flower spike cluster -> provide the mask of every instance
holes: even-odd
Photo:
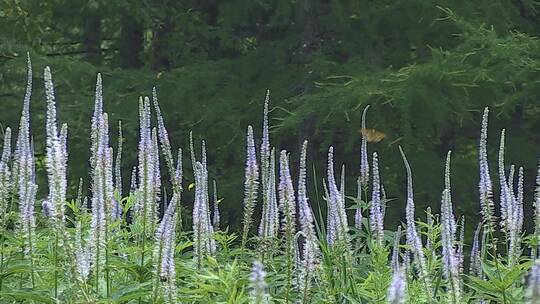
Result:
[[[32,72],[30,60],[28,56],[28,80],[19,127],[19,133],[16,147],[15,162],[15,166],[18,182],[17,189],[19,201],[20,221],[20,230],[24,238],[24,253],[32,264],[33,254],[33,247],[35,247],[35,234],[36,222],[34,208],[36,198],[37,186],[35,178],[35,165],[34,154],[30,134],[29,105],[31,96],[32,82]],[[9,182],[9,174],[8,163],[10,155],[10,150],[11,130],[7,129],[5,134],[4,143],[4,149],[0,165],[2,166],[2,182]],[[2,190],[2,196],[10,194],[6,185]]]
[[[425,289],[429,296],[431,296],[432,291],[428,272],[427,271],[427,265],[425,255],[424,255],[422,243],[415,224],[414,214],[415,210],[412,178],[412,174],[410,166],[403,150],[400,145],[399,149],[407,172],[407,193],[406,216],[406,235],[407,243],[410,247],[413,254],[420,278],[423,281]]]
[[[67,176],[67,169],[66,130],[63,135],[58,132],[55,97],[50,67],[46,67],[44,72],[46,100],[47,104],[46,134],[47,136],[46,141],[47,147],[46,151],[48,179],[49,183],[49,191],[50,211],[53,221],[58,228],[64,224],[64,204],[66,200]],[[62,127],[63,130],[68,127]]]
[[[494,215],[494,207],[492,189],[492,185],[489,168],[487,153],[487,135],[489,108],[485,107],[483,115],[479,148],[479,160],[480,174],[479,189],[482,218],[485,228],[491,230],[493,229]]]
[[[373,174],[372,197],[370,211],[370,221],[372,234],[379,245],[382,246],[383,242],[384,235],[383,214],[381,202],[381,186],[379,172],[378,157],[376,151],[373,154]]]
[[[156,132],[151,129],[150,120],[150,102],[147,96],[144,99],[140,98],[139,103],[140,129],[140,135],[138,157],[138,187],[136,191],[136,197],[135,210],[137,215],[145,222],[149,223],[150,228],[154,225],[157,220],[157,206],[160,183],[159,172],[159,161]]]
[[[343,184],[341,191],[337,188],[334,171],[334,156],[333,147],[330,147],[328,154],[328,192],[326,196],[328,206],[327,225],[327,240],[330,245],[333,245],[338,242],[343,242],[348,243],[348,227],[345,209],[344,190]],[[342,183],[344,179],[342,175]]]
[[[250,303],[257,304],[264,304],[269,303],[270,299],[267,289],[267,285],[265,281],[266,273],[264,270],[264,267],[262,263],[258,261],[254,261],[250,277],[249,276],[250,288]]]
[[[300,268],[298,274],[298,289],[304,302],[308,301],[309,291],[312,283],[314,272],[317,266],[320,254],[320,250],[315,229],[315,223],[312,210],[309,204],[307,193],[306,180],[307,171],[306,169],[307,147],[308,142],[306,139],[303,144],[300,157],[299,172],[297,199],[299,214],[300,230],[303,235],[303,247],[302,258],[300,262]]]
[[[4,132],[4,137],[2,155],[0,161],[0,227],[4,227],[4,223],[6,219],[8,203],[11,194],[12,188],[12,174],[11,169],[9,163],[11,156],[11,128],[7,127]]]
[[[266,189],[263,193],[264,198],[267,203],[265,207],[263,204],[263,209],[261,221],[259,227],[259,236],[266,238],[272,238],[276,236],[278,232],[279,228],[278,199],[278,195],[276,189],[276,179],[275,175],[276,169],[276,163],[275,150],[273,147],[270,154],[269,167],[269,172],[267,184]]]
[[[539,160],[536,178],[536,185],[534,193],[534,201],[533,205],[534,209],[534,233],[536,237],[540,239],[540,158]],[[540,253],[540,246],[538,246],[532,250],[533,254],[532,258],[538,258]]]
[[[257,197],[258,183],[258,168],[256,156],[255,142],[252,128],[250,124],[247,129],[246,162],[245,173],[244,196],[244,200],[243,204],[244,210],[243,223],[242,244],[242,248],[246,245],[253,220],[252,219]]]
[[[361,186],[365,189],[368,187],[369,179],[369,165],[367,147],[367,140],[364,134],[362,134],[361,149],[360,172],[360,182]],[[366,118],[367,112],[371,105],[367,105],[363,110],[361,126],[364,131],[366,128]]]
[[[213,229],[211,221],[209,208],[208,195],[205,191],[207,191],[207,176],[206,167],[200,162],[196,161],[194,166],[195,184],[195,200],[193,210],[194,259],[195,259],[199,268],[204,257],[213,255],[215,249],[215,242],[213,238]]]
[[[262,213],[261,220],[258,231],[259,236],[265,239],[270,239],[276,236],[279,228],[279,223],[277,197],[276,189],[275,170],[275,150],[270,148],[268,115],[269,111],[268,109],[269,105],[270,93],[268,89],[265,99],[264,104],[262,134],[262,141],[260,149],[261,165],[262,206]]]

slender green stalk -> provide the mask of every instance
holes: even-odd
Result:
[[[29,239],[29,256],[30,262],[31,280],[32,288],[35,288],[35,284],[34,267],[34,262],[32,240],[32,233],[31,229],[28,229]]]
[[[54,291],[55,299],[59,298],[58,297],[58,246],[58,233],[55,228],[55,236],[54,255]]]

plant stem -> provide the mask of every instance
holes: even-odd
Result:
[[[56,229],[55,228],[55,233],[54,260],[54,291],[55,299],[59,298],[58,297],[58,233]]]

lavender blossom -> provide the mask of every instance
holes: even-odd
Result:
[[[540,158],[539,161],[536,178],[536,185],[534,195],[534,201],[533,205],[534,209],[534,234],[539,241],[540,239]],[[536,248],[533,248],[533,254],[532,258],[539,258],[540,246],[536,246]]]
[[[360,173],[360,183],[364,189],[367,189],[369,181],[369,165],[367,147],[367,141],[366,137],[362,133],[361,150]],[[370,105],[368,105],[363,109],[362,120],[362,130],[366,130],[366,115]]]
[[[262,175],[261,179],[263,184],[265,183],[268,178],[269,163],[270,153],[269,128],[268,115],[269,111],[268,111],[270,96],[270,92],[271,91],[267,90],[265,99],[264,103],[263,120],[263,125],[262,127],[263,131],[261,147],[261,167],[262,167],[261,171]]]
[[[157,179],[157,175],[159,163],[155,163],[158,159],[155,135],[153,136],[150,124],[150,102],[148,97],[139,100],[140,128],[140,135],[138,157],[138,187],[136,193],[135,214],[142,218],[143,222],[148,222],[150,227],[154,225],[157,218],[156,214],[157,196],[156,192],[159,188],[159,179]],[[142,233],[146,235],[146,230]]]
[[[333,147],[330,147],[328,154],[328,189],[329,193],[327,193],[328,213],[328,221],[327,225],[328,233],[328,244],[333,245],[337,242],[343,242],[348,243],[348,226],[345,211],[344,195],[338,190],[335,179],[334,170]],[[341,187],[343,192],[345,190]]]
[[[482,278],[481,259],[481,255],[480,253],[481,251],[479,239],[479,234],[482,226],[480,222],[475,231],[473,239],[473,242],[470,255],[470,260],[469,275],[476,276],[474,277]]]
[[[154,259],[157,263],[156,266],[156,274],[159,279],[159,283],[154,288],[162,287],[164,292],[164,297],[167,303],[176,303],[176,273],[174,257],[176,245],[176,224],[177,210],[179,201],[174,193],[173,196],[156,231],[156,242],[154,250]]]
[[[455,218],[453,212],[453,208],[451,199],[450,184],[450,167],[451,151],[449,151],[447,155],[445,169],[445,188],[442,195],[441,206],[441,222],[442,226],[441,237],[443,261],[443,272],[450,285],[450,292],[453,302],[459,302],[461,295],[460,262],[460,257],[455,245],[456,241],[456,235],[457,227]]]
[[[529,278],[528,278],[526,295],[527,301],[526,303],[531,304],[540,304],[540,260],[536,260],[529,273]]]
[[[401,230],[401,226],[397,226],[397,230],[394,234],[393,244],[391,260],[390,266],[392,270],[394,273],[399,270],[400,263],[399,258],[400,250],[400,246],[401,234],[402,234]]]
[[[94,166],[92,169],[92,219],[90,229],[90,237],[89,254],[91,262],[94,268],[94,275],[99,278],[99,272],[103,265],[105,254],[105,249],[107,242],[106,238],[108,226],[107,211],[108,188],[109,183],[107,177],[110,176],[107,172],[107,164],[111,158],[110,151],[108,144],[108,139],[105,135],[108,131],[107,118],[107,114],[98,114],[102,118],[96,118],[98,129],[95,133],[98,141],[94,151],[91,162]]]
[[[115,190],[117,194],[120,199],[122,196],[122,183],[121,168],[121,164],[123,145],[122,123],[120,119],[118,122],[118,139],[117,152],[115,162]]]
[[[220,218],[219,203],[217,191],[216,181],[214,179],[213,181],[213,195],[214,193],[213,212],[212,223],[213,227],[216,231],[219,230],[220,222]]]
[[[509,245],[509,260],[511,264],[517,260],[521,254],[521,242],[520,240],[522,232],[523,226],[523,186],[524,180],[523,167],[520,167],[518,171],[518,176],[517,195],[515,196],[512,194],[511,215],[511,221]],[[514,191],[510,190],[512,192]]]
[[[137,166],[133,166],[132,169],[131,173],[130,190],[130,194],[134,194],[138,187],[137,182]]]
[[[298,289],[305,303],[308,299],[309,291],[314,272],[318,261],[318,257],[320,254],[320,250],[317,243],[317,238],[314,223],[313,213],[309,203],[307,195],[306,178],[307,139],[303,144],[300,158],[298,187],[297,198],[299,214],[300,230],[304,237],[302,259],[300,263],[300,269],[298,272]]]
[[[152,156],[154,165],[153,166],[154,171],[152,175],[153,185],[152,192],[153,204],[151,204],[151,214],[149,218],[154,222],[157,222],[159,216],[158,211],[158,207],[160,199],[161,185],[161,175],[159,163],[160,163],[159,156],[159,146],[157,136],[157,129],[153,127],[152,132]]]
[[[205,185],[206,181],[206,175],[204,166],[200,162],[196,162],[194,167],[195,171],[195,199],[193,211],[194,258],[197,262],[197,266],[200,267],[202,263],[203,257],[210,256],[215,252],[215,242],[213,238],[213,228],[211,224],[207,194],[204,193],[207,188]]]
[[[524,197],[524,171],[523,167],[520,167],[518,171],[518,180],[517,191],[516,204],[514,207],[515,211],[516,223],[516,233],[519,237],[522,233],[523,225],[523,220],[524,213],[523,215]]]
[[[7,127],[5,130],[4,135],[3,148],[2,155],[0,161],[0,227],[4,227],[4,224],[7,210],[8,202],[12,189],[12,173],[9,165],[9,161],[11,157],[11,128]]]
[[[492,183],[489,171],[489,167],[487,155],[487,133],[489,108],[485,107],[483,116],[479,149],[479,161],[480,173],[479,190],[482,220],[487,230],[493,230],[494,214],[493,216],[494,210]]]
[[[83,204],[84,199],[83,192],[83,187],[84,183],[83,182],[83,178],[80,178],[77,190],[77,194],[76,201],[77,206],[82,210],[80,211],[86,212],[86,208]]]
[[[260,145],[261,165],[261,174],[262,198],[262,212],[261,221],[259,226],[258,233],[263,239],[268,239],[273,237],[276,231],[273,226],[274,220],[271,216],[276,215],[274,208],[272,199],[275,199],[275,180],[271,181],[272,177],[274,179],[276,178],[271,175],[275,175],[275,171],[272,171],[271,166],[271,155],[275,152],[270,150],[269,132],[268,113],[269,100],[271,91],[267,90],[264,103],[262,131],[263,130],[261,146]],[[273,182],[274,182],[274,185],[269,185]]]
[[[268,239],[272,238],[276,236],[279,229],[279,224],[278,205],[277,201],[278,196],[276,190],[276,183],[275,174],[276,168],[275,153],[275,149],[272,149],[270,155],[268,180],[265,192],[263,194],[268,205],[263,206],[261,221],[259,227],[259,236]]]
[[[67,162],[67,155],[65,143],[65,135],[59,134],[57,126],[55,97],[50,68],[46,67],[44,71],[45,87],[47,106],[46,139],[47,149],[46,158],[49,186],[49,195],[51,202],[51,214],[57,229],[64,225],[64,204],[66,200],[66,194],[67,182],[66,178]]]
[[[456,253],[458,261],[458,265],[460,276],[463,274],[464,254],[465,234],[465,217],[464,214],[461,218],[460,229],[459,236],[459,240],[457,243],[457,253]]]
[[[499,177],[501,190],[500,192],[501,214],[501,226],[506,233],[510,231],[512,215],[512,198],[511,189],[509,189],[504,168],[504,154],[505,132],[504,128],[501,132],[500,146],[499,153],[499,159],[498,163],[499,167]]]
[[[363,219],[361,207],[362,206],[358,205],[355,211],[355,216],[354,218],[355,224],[354,224],[356,229],[361,230],[362,228],[362,219]],[[362,199],[362,187],[361,182],[359,177],[357,180],[357,197],[356,199],[359,203]]]
[[[407,244],[409,245],[414,256],[420,279],[423,281],[425,289],[429,297],[431,297],[432,291],[428,272],[427,271],[427,265],[420,238],[417,231],[414,218],[414,208],[415,210],[413,195],[412,175],[410,166],[402,148],[400,146],[399,149],[405,165],[407,173],[407,194],[406,217],[407,230],[406,232]]]
[[[254,261],[252,270],[251,274],[249,278],[250,284],[250,303],[257,304],[264,304],[269,303],[270,298],[267,289],[267,285],[265,281],[266,273],[262,263],[258,261]]]
[[[295,199],[293,186],[289,168],[288,156],[286,151],[282,150],[280,154],[280,172],[279,195],[279,208],[283,215],[282,224],[282,229],[286,234],[290,234],[291,239],[295,231],[295,225],[296,221],[295,216]]]
[[[34,154],[27,136],[23,135],[21,138],[22,140],[17,148],[18,154],[17,152],[18,184],[18,191],[20,218],[20,230],[24,238],[24,253],[32,262],[33,256],[33,247],[35,247],[35,227],[36,229],[34,206],[37,189],[37,185],[35,179],[35,165]],[[29,130],[28,119],[21,130]],[[26,119],[22,116],[21,121]]]
[[[404,271],[400,269],[393,272],[392,280],[388,288],[387,295],[387,304],[401,304],[406,303],[406,295],[407,283]]]
[[[157,95],[156,89],[154,86],[152,94],[153,102],[156,113],[157,118],[159,139],[166,164],[169,171],[170,180],[173,190],[173,196],[176,196],[179,203],[181,202],[182,182],[181,176],[177,176],[177,172],[182,172],[181,164],[181,149],[178,154],[176,169],[174,163],[171,146],[167,129],[166,129],[159,105]],[[181,229],[182,225],[182,220],[181,215],[182,214],[178,213],[178,225]],[[192,137],[190,133],[191,145],[192,147]],[[192,156],[194,153],[192,149]]]
[[[380,181],[379,173],[378,157],[375,151],[373,154],[373,175],[372,196],[370,212],[370,217],[371,231],[373,236],[377,242],[379,246],[383,245],[384,236],[384,232],[383,219],[381,207]]]
[[[258,183],[258,167],[256,157],[255,144],[252,126],[248,126],[247,131],[247,150],[245,174],[245,192],[243,205],[244,207],[243,230],[242,239],[242,248],[244,248],[247,242],[251,225],[254,219],[252,219],[257,197]]]
[[[441,234],[443,261],[443,271],[445,278],[449,281],[450,289],[450,293],[452,296],[454,302],[459,302],[461,292],[460,290],[459,267],[459,263],[456,251],[454,246],[455,240],[455,225],[451,224],[455,221],[452,209],[450,195],[448,189],[444,189],[442,196],[441,210],[442,212],[441,218],[442,224],[442,230]]]
[[[77,222],[76,228],[75,239],[75,249],[76,271],[77,279],[85,283],[90,273],[90,251],[86,247],[88,246],[83,246],[82,242],[81,223]]]
[[[263,118],[263,122],[262,131],[263,129],[261,148],[260,146],[261,168],[261,181],[263,196],[263,210],[268,210],[270,202],[268,201],[268,197],[263,194],[267,193],[270,171],[270,151],[269,130],[268,113],[268,109],[270,96],[270,92],[271,91],[267,90],[265,99],[264,103]]]
[[[522,221],[522,206],[520,209],[520,204],[517,197],[514,196],[513,185],[513,172],[511,175],[510,181],[506,179],[504,167],[505,130],[503,129],[501,133],[501,139],[499,153],[499,177],[501,190],[500,194],[501,208],[501,216],[502,220],[501,224],[509,242],[508,251],[508,265],[514,265],[516,259],[519,255],[520,248],[519,241],[521,231],[520,224]]]

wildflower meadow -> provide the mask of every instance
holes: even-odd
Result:
[[[265,95],[262,127],[245,126],[245,184],[237,189],[245,194],[242,202],[225,201],[243,205],[242,224],[240,231],[232,231],[220,221],[220,202],[218,184],[209,173],[206,143],[190,141],[189,147],[175,148],[162,115],[158,97],[159,88],[155,87],[139,100],[139,135],[125,140],[138,141],[137,160],[131,172],[122,172],[123,137],[121,122],[111,122],[104,108],[102,76],[97,75],[93,116],[87,120],[91,133],[88,166],[90,182],[80,181],[77,195],[71,195],[67,189],[70,139],[69,122],[58,121],[56,109],[70,102],[55,99],[54,70],[44,66],[43,83],[35,84],[29,55],[26,93],[21,104],[19,126],[5,127],[0,165],[0,303],[469,303],[540,303],[540,166],[533,197],[524,197],[524,168],[505,163],[505,130],[488,138],[489,107],[484,109],[478,134],[478,183],[469,185],[477,194],[477,207],[481,220],[474,231],[465,231],[465,217],[457,213],[452,200],[452,153],[448,150],[444,171],[439,174],[445,188],[440,190],[440,214],[415,208],[415,198],[414,169],[407,160],[407,151],[399,148],[407,178],[402,186],[407,192],[406,201],[392,200],[392,193],[386,193],[379,167],[384,161],[368,145],[367,132],[363,132],[360,144],[360,168],[346,168],[357,172],[357,193],[345,193],[345,164],[334,164],[334,147],[328,147],[326,176],[319,178],[310,169],[309,138],[303,138],[298,162],[291,161],[290,153],[272,145],[269,133],[270,92]],[[48,188],[44,197],[38,197],[36,177],[36,156],[44,152]],[[35,126],[30,120],[30,103],[46,103],[46,126]],[[385,220],[386,209],[395,204],[406,206],[400,225],[389,227]],[[500,146],[496,170],[490,167],[487,146],[498,141]],[[34,132],[46,132],[46,151],[35,151],[33,137]],[[534,209],[534,231],[524,231],[524,207]],[[109,128],[112,123],[119,124],[118,143],[111,142]],[[32,96],[32,87],[44,84],[46,96]],[[362,130],[367,130],[369,109],[367,105],[362,116]],[[309,198],[321,199],[326,208],[315,208]],[[185,170],[192,170],[194,182],[186,182],[183,178]],[[122,176],[131,176],[129,189],[123,189]],[[193,202],[182,198],[184,191],[194,191]],[[314,194],[306,185],[310,178],[317,186]],[[190,218],[183,218],[182,210],[192,211]],[[465,233],[473,234],[472,242],[466,242]],[[185,166],[182,161],[184,154],[191,162]]]

